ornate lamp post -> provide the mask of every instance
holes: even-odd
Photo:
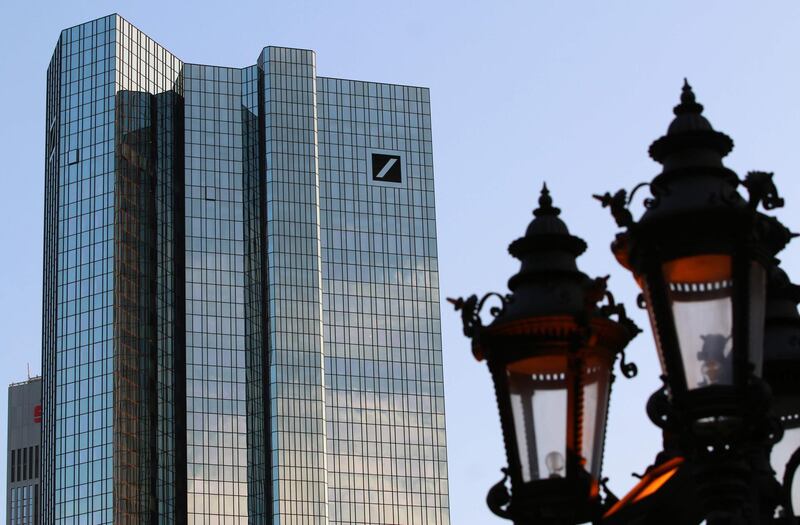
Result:
[[[650,156],[663,165],[663,171],[648,184],[653,197],[645,200],[646,212],[635,222],[627,208],[630,201],[624,191],[595,197],[611,208],[618,225],[624,228],[611,247],[620,264],[631,270],[642,289],[667,387],[663,410],[653,422],[681,437],[681,447],[692,460],[697,486],[710,523],[748,520],[768,510],[748,507],[755,477],[753,453],[768,449],[775,428],[766,416],[770,394],[762,379],[767,269],[774,264],[774,256],[789,240],[788,232],[775,220],[756,212],[760,203],[768,210],[783,205],[768,173],[751,172],[743,182],[721,161],[731,150],[734,142],[726,135],[711,128],[689,85],[685,82],[680,104],[674,108],[675,117],[666,134],[651,145]],[[750,193],[747,201],[736,190],[741,183]],[[775,490],[764,487],[763,498]]]
[[[642,290],[637,303],[647,310],[663,372],[664,385],[647,403],[648,416],[664,431],[664,449],[637,487],[619,502],[611,494],[601,501],[601,466],[613,362],[639,330],[606,290],[605,279],[590,279],[577,269],[575,260],[586,248],[584,241],[570,234],[545,186],[525,236],[512,243],[508,251],[522,262],[520,271],[509,280],[510,294],[450,300],[462,314],[465,335],[471,338],[474,357],[487,361],[495,387],[508,461],[505,478],[490,490],[487,501],[492,511],[519,524],[574,524],[588,521],[609,525],[695,525],[704,519],[710,525],[771,523],[796,524],[788,495],[800,455],[800,395],[800,290],[777,267],[775,256],[793,236],[778,220],[758,211],[759,205],[768,210],[784,205],[768,173],[751,171],[743,181],[721,161],[733,149],[732,139],[711,127],[687,82],[667,133],[650,146],[650,156],[664,167],[659,175],[631,191],[596,196],[622,229],[611,246],[618,261],[631,272]],[[782,438],[781,446],[795,452],[787,464],[782,488],[769,465],[770,451]],[[644,186],[650,189],[643,215],[636,221],[628,208],[635,193]],[[485,326],[478,314],[492,296],[501,303],[491,308],[492,322]],[[629,377],[636,373],[633,365],[625,365],[623,353],[622,370]],[[740,185],[749,192],[746,199],[737,191]],[[510,478],[510,494],[504,484]]]
[[[462,314],[465,335],[472,338],[473,353],[477,359],[487,361],[495,387],[508,460],[506,475],[511,481],[510,497],[502,481],[490,493],[488,501],[494,512],[521,525],[531,523],[564,524],[588,521],[600,516],[600,472],[613,364],[616,357],[639,330],[606,290],[605,279],[590,279],[577,268],[575,260],[586,248],[584,241],[570,234],[544,186],[535,215],[524,236],[510,244],[509,252],[521,261],[521,270],[509,280],[510,295],[489,294],[479,301],[474,295],[466,299],[450,300]],[[489,297],[500,299],[500,305],[492,308],[493,321],[485,327],[478,314]],[[605,298],[609,303],[601,307],[596,303]],[[627,374],[635,373],[628,364]],[[609,317],[616,314],[617,322]]]

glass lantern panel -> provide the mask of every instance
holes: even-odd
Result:
[[[582,459],[582,466],[595,482],[599,480],[604,442],[604,434],[607,414],[609,390],[610,369],[611,365],[610,360],[598,355],[588,357],[584,360],[582,383],[583,384],[581,434],[581,446],[580,455]]]
[[[664,276],[681,354],[688,389],[695,389],[717,384],[722,385],[733,383],[732,331],[733,327],[732,304],[733,281],[730,256],[720,255],[702,255],[675,260],[664,264]]]
[[[507,371],[511,405],[523,482],[566,476],[566,453],[568,397],[566,375],[566,358],[562,356],[544,356],[509,364]]]

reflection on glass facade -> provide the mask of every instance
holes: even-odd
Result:
[[[449,524],[429,100],[427,89],[317,77],[313,51],[265,47],[255,65],[241,69],[183,63],[116,14],[63,31],[48,70],[44,269],[42,495],[39,513],[43,523],[328,524]]]
[[[448,524],[448,496],[438,286],[429,92],[422,88],[323,78],[318,79],[318,95],[323,277],[329,497],[331,523]],[[398,182],[386,181],[397,164],[401,165]]]

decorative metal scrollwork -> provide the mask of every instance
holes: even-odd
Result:
[[[608,290],[607,282],[611,275],[607,275],[604,277],[597,277],[591,280],[584,288],[584,304],[587,311],[590,312],[594,310],[599,302],[605,299],[609,300],[612,305],[614,300],[613,297]],[[606,314],[602,307],[600,307],[601,313],[607,317],[610,314]]]
[[[603,477],[600,482],[600,486],[603,488],[604,496],[603,502],[604,508],[608,509],[618,502],[620,500],[607,486],[609,479],[608,477]]]
[[[635,195],[641,187],[647,187],[650,189],[652,197],[644,198],[643,203],[644,207],[648,209],[652,209],[658,206],[662,196],[668,193],[666,189],[650,182],[642,182],[635,186],[631,191],[627,202],[628,206],[632,203]]]
[[[509,477],[507,468],[500,469],[504,475],[500,481],[490,488],[486,497],[486,503],[490,510],[496,515],[507,520],[511,518],[511,514],[508,508],[510,501],[510,495],[506,483]]]
[[[647,303],[645,298],[644,293],[640,292],[637,296],[636,301],[637,307],[641,309],[646,309],[647,307]]]
[[[627,316],[626,310],[624,304],[616,302],[613,294],[609,291],[605,290],[603,295],[607,302],[606,304],[600,306],[599,308],[600,314],[608,318],[612,315],[617,315],[617,322],[623,326],[630,334],[631,339],[642,331],[634,321]]]
[[[608,207],[617,225],[624,228],[630,227],[634,222],[633,217],[628,207],[629,203],[626,190],[620,189],[612,196],[608,191],[603,195],[593,195],[594,198],[600,202],[603,208]]]
[[[607,276],[603,278],[595,278],[589,288],[590,292],[586,296],[594,300],[595,304],[602,297],[607,302],[599,307],[599,313],[607,318],[613,315],[617,316],[617,322],[627,330],[631,339],[642,331],[634,321],[627,316],[625,306],[621,303],[617,303],[612,293],[606,289],[606,284],[609,277]],[[624,350],[621,354],[620,369],[625,378],[629,379],[635,377],[638,373],[638,368],[636,364],[632,362],[626,362]]]
[[[621,354],[620,367],[620,371],[628,380],[638,375],[638,367],[635,363],[631,362],[630,363],[626,362],[626,355],[624,351]]]
[[[455,311],[461,311],[461,315],[463,326],[463,333],[468,337],[472,338],[475,334],[477,329],[483,326],[480,313],[486,301],[492,297],[497,297],[500,301],[500,306],[492,306],[489,310],[490,315],[495,318],[502,314],[511,299],[511,295],[504,295],[494,292],[489,292],[480,299],[474,294],[465,299],[460,297],[456,299],[447,297],[447,301],[454,305]]]
[[[662,196],[667,193],[667,189],[646,181],[638,184],[631,190],[629,195],[625,189],[621,189],[612,195],[609,191],[600,196],[596,194],[592,196],[601,203],[602,207],[609,207],[612,215],[618,227],[627,228],[634,224],[634,220],[629,208],[636,194],[641,188],[646,187],[650,189],[652,197],[645,198],[643,202],[644,207],[648,209],[652,209],[658,206]]]
[[[785,466],[783,481],[784,492],[788,496],[786,499],[787,510],[789,515],[794,515],[794,511],[791,496],[796,472],[800,466],[800,447],[793,452],[793,453]]]
[[[761,204],[767,210],[783,207],[785,202],[784,199],[779,196],[777,188],[774,183],[773,178],[774,173],[770,172],[754,171],[749,171],[742,183],[748,191],[749,195],[749,207],[754,210]]]
[[[662,376],[662,381],[664,385],[652,394],[648,400],[646,407],[646,411],[649,418],[655,425],[664,430],[673,430],[678,423],[679,419],[678,414],[674,406],[669,399],[666,384],[666,376]]]

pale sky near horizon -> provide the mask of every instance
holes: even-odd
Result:
[[[612,395],[604,468],[611,487],[620,497],[635,484],[630,472],[642,472],[660,448],[659,434],[645,416],[644,405],[660,374],[647,318],[635,306],[636,291],[631,279],[617,266],[608,248],[616,230],[610,215],[591,199],[591,194],[633,186],[656,175],[659,166],[647,157],[647,146],[667,130],[684,77],[688,77],[713,126],[731,135],[736,145],[726,164],[742,176],[751,169],[771,171],[788,206],[776,214],[792,229],[799,232],[800,188],[800,30],[800,4],[792,1],[753,2],[725,0],[650,2],[549,0],[462,2],[454,1],[246,1],[227,4],[205,0],[189,2],[122,2],[73,0],[68,2],[6,2],[0,9],[0,153],[3,160],[0,217],[0,471],[5,471],[6,384],[26,378],[26,362],[34,373],[40,370],[45,71],[61,29],[116,11],[186,62],[244,66],[254,63],[263,45],[282,45],[316,50],[319,75],[431,87],[440,269],[441,297],[505,290],[507,279],[518,267],[505,248],[524,232],[544,180],[571,231],[589,242],[589,250],[577,262],[590,276],[611,274],[610,288],[645,330],[628,349],[628,358],[639,365],[639,377],[629,381],[618,375]],[[485,364],[473,361],[457,315],[446,302],[442,310],[451,512],[453,525],[508,523],[492,516],[483,503],[487,489],[498,480],[505,460],[492,386]],[[780,256],[789,275],[800,282],[800,258],[796,244]]]

